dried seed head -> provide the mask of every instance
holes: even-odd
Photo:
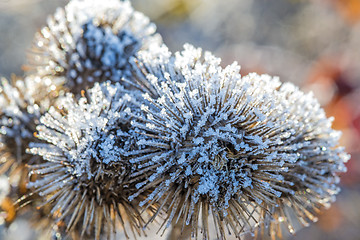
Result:
[[[149,19],[141,13],[134,10],[129,1],[109,0],[105,1],[89,0],[73,0],[63,9],[58,9],[54,15],[49,17],[47,26],[36,34],[29,59],[29,67],[35,71],[38,76],[56,76],[65,77],[65,84],[74,93],[79,93],[81,90],[92,86],[94,82],[100,82],[108,80],[115,81],[120,81],[121,78],[130,76],[130,67],[128,63],[128,59],[141,49],[146,49],[153,44],[161,44],[161,37],[155,33],[156,29],[155,25],[149,21]]]
[[[142,219],[139,215],[137,204],[128,202],[128,197],[134,187],[130,177],[132,166],[124,154],[131,149],[135,140],[129,131],[130,124],[129,119],[130,108],[128,107],[132,98],[119,84],[113,85],[107,82],[102,84],[96,83],[94,87],[88,90],[85,96],[76,101],[71,93],[59,102],[60,109],[51,108],[40,120],[43,125],[38,126],[39,138],[48,143],[31,144],[30,152],[43,157],[47,163],[31,166],[32,172],[38,175],[42,178],[28,185],[47,200],[42,205],[51,205],[51,212],[56,222],[64,224],[67,232],[82,235],[87,234],[98,240],[103,233],[110,238],[116,231],[119,224],[125,226],[129,225],[133,231],[141,232]]]
[[[330,202],[338,191],[336,184],[338,180],[337,173],[345,171],[344,162],[349,158],[342,148],[337,148],[339,133],[331,129],[331,119],[326,118],[325,114],[311,94],[305,94],[289,82],[282,84],[278,79],[265,75],[251,74],[241,78],[238,65],[234,64],[223,69],[219,65],[221,60],[208,53],[202,54],[201,50],[186,44],[184,52],[178,53],[161,71],[154,69],[147,61],[143,59],[143,78],[152,79],[154,93],[152,98],[145,94],[145,100],[141,108],[143,114],[134,116],[133,126],[138,128],[143,137],[138,143],[140,150],[129,153],[134,156],[130,161],[137,164],[140,172],[147,171],[150,176],[146,181],[137,184],[138,192],[134,197],[149,188],[156,188],[142,204],[156,202],[160,205],[151,222],[159,212],[165,211],[167,226],[182,221],[183,226],[191,225],[193,236],[198,238],[199,223],[204,239],[209,239],[208,219],[211,214],[218,238],[226,238],[225,230],[230,229],[238,238],[247,230],[254,231],[256,226],[263,222],[267,226],[279,216],[287,219],[291,218],[284,206],[295,209],[296,217],[301,221],[313,220],[308,213],[313,213],[319,208]]]
[[[2,174],[8,172],[11,181],[18,178],[20,174],[20,182],[16,183],[12,183],[16,186],[19,183],[24,184],[23,180],[27,173],[24,167],[25,165],[34,160],[34,156],[25,153],[28,143],[35,140],[34,133],[42,110],[31,91],[30,92],[30,87],[38,87],[33,78],[29,77],[24,80],[13,78],[11,82],[5,79],[1,79],[0,94],[0,121],[1,126],[0,137],[0,152],[1,164],[0,173]],[[23,185],[22,191],[23,193],[25,189]]]
[[[28,173],[27,164],[36,164],[41,162],[41,158],[27,153],[25,151],[30,141],[37,141],[34,135],[36,130],[36,126],[39,122],[40,115],[46,111],[48,105],[52,103],[58,93],[52,86],[44,85],[45,81],[41,81],[38,77],[30,76],[24,79],[12,78],[11,82],[5,79],[1,79],[0,92],[0,122],[1,126],[0,133],[0,173],[7,177],[11,185],[11,189],[8,193],[7,197],[1,205],[0,208],[7,212],[5,219],[6,224],[10,224],[15,218],[16,211],[15,206],[15,201],[22,197],[27,191],[26,185],[28,181]],[[35,200],[35,194],[30,198]],[[20,199],[19,204],[25,204]],[[21,209],[31,210],[31,207]],[[37,216],[35,213],[31,215]]]

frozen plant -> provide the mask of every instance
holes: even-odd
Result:
[[[0,89],[0,155],[1,161],[0,174],[8,173],[10,180],[19,178],[19,171],[21,172],[20,179],[24,181],[26,177],[27,173],[24,166],[34,160],[34,156],[25,153],[28,143],[35,140],[34,134],[36,125],[40,117],[41,113],[45,112],[45,108],[42,103],[46,98],[46,96],[50,94],[51,90],[44,90],[45,87],[51,89],[51,86],[42,86],[42,83],[37,82],[37,77],[31,76],[24,79],[13,77],[9,82],[6,78],[1,78]],[[43,92],[39,94],[32,91],[33,87]],[[26,189],[24,184],[22,185],[23,191]],[[18,184],[12,182],[13,186]]]
[[[149,222],[157,218],[158,214],[165,212],[164,227],[168,228],[172,224],[180,224],[192,227],[192,237],[198,239],[199,229],[205,240],[211,238],[209,224],[214,224],[218,239],[225,239],[229,230],[239,238],[246,231],[254,232],[259,225],[264,229],[271,225],[271,235],[274,235],[280,222],[284,222],[292,233],[294,220],[304,224],[314,220],[318,210],[330,203],[338,191],[338,173],[345,171],[344,162],[349,158],[342,148],[337,147],[340,133],[331,129],[332,119],[326,118],[325,114],[311,94],[305,94],[290,83],[281,83],[279,79],[264,75],[251,74],[242,78],[239,73],[239,66],[235,63],[225,68],[220,67],[220,60],[208,52],[204,53],[190,45],[185,45],[185,50],[179,53],[164,67],[152,68],[152,63],[142,59],[144,68],[140,73],[153,84],[154,98],[149,94],[144,94],[144,102],[141,106],[142,114],[134,114],[132,124],[143,137],[137,143],[139,149],[131,152],[131,163],[138,165],[138,172],[149,175],[146,180],[137,184],[138,192],[130,196],[130,200],[149,189],[154,189],[140,205],[147,207],[157,202],[158,208]]]
[[[0,117],[1,125],[0,138],[1,170],[1,174],[10,170],[10,177],[14,177],[11,173],[19,174],[18,169],[23,167],[33,156],[26,154],[25,150],[29,142],[34,138],[33,134],[35,129],[36,123],[40,116],[39,106],[35,104],[32,96],[27,94],[25,89],[26,89],[25,83],[23,80],[19,80],[15,78],[10,82],[4,78],[1,79],[0,98]],[[23,177],[22,178],[26,177],[27,174],[25,170]]]
[[[135,135],[130,130],[130,116],[133,99],[119,84],[111,85],[109,81],[101,84],[97,83],[78,100],[70,93],[60,101],[58,109],[52,108],[39,120],[42,124],[37,127],[39,138],[47,143],[32,143],[30,151],[33,154],[43,156],[45,163],[30,166],[31,173],[39,175],[39,179],[30,183],[28,187],[32,188],[34,192],[45,198],[42,206],[50,206],[52,215],[58,225],[62,225],[65,231],[74,236],[86,236],[90,238],[99,239],[103,235],[114,238],[120,224],[126,236],[129,237],[126,231],[126,226],[136,233],[140,234],[143,222],[137,202],[129,202],[128,197],[135,189],[134,182],[137,180],[130,177],[134,166],[128,160],[126,154],[135,143]],[[141,179],[142,175],[136,177]]]
[[[31,202],[40,208],[40,213],[48,217],[55,231],[54,238],[116,239],[123,234],[127,238],[144,234],[146,226],[159,221],[164,232],[171,226],[191,233],[191,238],[211,238],[226,239],[229,233],[240,239],[246,231],[261,235],[267,233],[275,239],[284,225],[292,233],[301,225],[306,226],[317,219],[318,212],[331,203],[338,192],[338,173],[345,171],[344,163],[349,157],[338,143],[340,133],[331,129],[332,121],[311,94],[305,94],[292,84],[280,82],[278,78],[265,75],[250,74],[243,77],[239,74],[240,67],[235,63],[224,68],[220,66],[220,59],[186,43],[183,51],[172,55],[163,43],[154,26],[147,17],[133,9],[129,1],[70,0],[68,4],[48,19],[47,26],[37,33],[29,56],[26,77],[12,81],[2,80],[0,87],[0,157],[2,162],[0,182],[4,189],[0,194],[2,200],[14,195],[22,206],[24,200]],[[15,184],[4,183],[4,176],[22,180]],[[23,187],[27,181],[25,176],[29,176],[28,190]]]
[[[28,173],[27,164],[36,164],[42,161],[41,157],[26,153],[26,149],[31,141],[37,141],[34,135],[40,116],[46,111],[49,104],[52,104],[59,94],[55,85],[48,81],[43,81],[35,76],[30,76],[23,78],[14,77],[9,81],[4,78],[1,79],[0,88],[0,172],[1,176],[7,178],[11,187],[4,201],[1,205],[2,211],[1,218],[4,218],[6,223],[10,224],[15,218],[16,209],[15,202],[25,194],[30,193],[26,187],[28,180]],[[37,201],[34,194],[31,198],[33,203]],[[39,220],[39,215],[33,213],[31,215]],[[18,200],[20,205],[25,204],[22,200]],[[31,211],[31,207],[25,209]],[[10,214],[8,211],[15,212]]]
[[[61,77],[63,83],[74,93],[79,93],[82,89],[90,87],[96,82],[111,81],[118,82],[123,78],[129,78],[131,74],[128,59],[139,51],[146,49],[153,44],[158,45],[162,42],[161,37],[156,32],[156,26],[143,14],[134,10],[129,1],[109,0],[105,1],[91,0],[71,0],[64,9],[59,8],[54,15],[48,18],[47,26],[35,35],[34,43],[30,52],[29,63],[30,72],[34,73],[41,77]]]

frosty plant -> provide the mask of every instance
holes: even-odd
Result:
[[[105,83],[97,84],[86,93],[87,98],[83,97],[76,101],[73,95],[69,94],[60,102],[58,111],[53,108],[39,120],[43,124],[38,127],[38,137],[48,143],[32,143],[30,152],[42,156],[47,162],[42,164],[30,166],[32,173],[42,175],[42,178],[29,184],[29,187],[34,187],[39,194],[45,197],[47,203],[52,205],[51,211],[57,222],[63,220],[66,226],[66,231],[76,233],[81,236],[87,233],[98,239],[105,226],[108,235],[115,233],[117,224],[125,225],[124,221],[129,222],[131,229],[136,232],[140,232],[142,222],[136,202],[131,203],[127,198],[134,190],[134,181],[130,177],[134,165],[130,164],[124,154],[135,145],[134,137],[129,130],[130,124],[128,115],[131,111],[127,103],[132,99],[118,84],[112,85]]]
[[[45,113],[48,105],[56,98],[59,92],[55,92],[56,88],[51,81],[44,81],[35,76],[28,76],[22,79],[14,76],[11,80],[1,79],[0,88],[0,121],[1,125],[0,132],[0,174],[5,174],[9,179],[9,184],[11,184],[11,188],[8,195],[16,198],[27,192],[26,185],[28,172],[25,164],[35,164],[42,160],[40,157],[29,154],[25,151],[29,143],[37,140],[34,135],[41,114]],[[8,210],[15,211],[13,204],[11,203],[5,205]],[[15,219],[9,215],[4,218],[8,224]],[[9,197],[5,201],[9,202]]]
[[[128,1],[122,2],[115,0],[100,1],[94,0],[82,1],[84,0],[72,0],[64,9],[59,8],[54,15],[48,18],[47,26],[35,35],[33,46],[30,52],[29,61],[29,66],[30,72],[34,72],[41,77],[47,76],[56,77],[62,77],[64,85],[70,88],[72,92],[79,93],[81,90],[90,86],[95,82],[100,82],[108,80],[119,81],[123,78],[129,78],[131,74],[128,59],[141,49],[146,49],[152,45],[156,45],[161,43],[161,37],[155,33],[156,28],[154,24],[150,22],[148,18],[141,13],[134,10]]]
[[[280,237],[284,226],[292,233],[316,220],[319,212],[333,201],[338,191],[338,173],[345,171],[344,163],[350,158],[338,144],[340,133],[331,128],[332,119],[327,117],[312,94],[306,94],[290,83],[281,83],[278,78],[253,73],[246,76],[239,75],[240,68],[236,63],[225,67],[220,66],[221,60],[210,53],[186,44],[183,51],[172,54],[162,42],[148,18],[133,9],[128,1],[71,0],[64,9],[58,9],[40,32],[36,34],[29,58],[27,75],[22,79],[2,80],[0,96],[1,138],[0,152],[3,172],[1,198],[32,202],[27,209],[35,211],[41,210],[54,229],[56,238],[116,239],[143,236],[149,231],[166,232],[166,228],[177,227],[192,234],[181,237],[197,239],[225,239],[231,234],[239,239],[247,232],[261,238],[265,235]],[[4,180],[8,176],[16,176],[21,173],[32,178],[27,180],[27,191],[14,191]]]
[[[36,105],[33,96],[25,91],[26,87],[24,81],[20,79],[19,80],[14,78],[11,82],[5,79],[1,80],[0,96],[1,112],[1,133],[0,137],[1,143],[0,151],[2,163],[1,172],[5,172],[11,170],[9,174],[11,178],[15,178],[19,173],[20,168],[24,166],[22,160],[27,159],[23,162],[28,162],[33,157],[25,153],[25,149],[28,143],[34,139],[35,139],[33,135],[37,121],[40,116],[40,107]]]
[[[260,224],[268,228],[271,224],[271,235],[278,231],[272,225],[284,220],[289,230],[293,231],[294,220],[306,225],[308,221],[313,221],[318,210],[332,201],[333,195],[339,191],[335,184],[338,180],[336,173],[345,170],[343,163],[348,157],[343,152],[343,148],[336,148],[339,133],[331,129],[331,119],[327,119],[324,112],[314,98],[301,92],[290,83],[281,84],[278,79],[265,75],[251,74],[241,78],[238,65],[234,64],[223,69],[219,66],[220,60],[207,52],[202,55],[201,49],[196,49],[189,45],[185,45],[185,51],[175,54],[174,60],[160,78],[149,73],[159,98],[155,99],[146,94],[141,109],[146,117],[136,117],[133,126],[139,128],[143,138],[137,143],[141,151],[134,151],[135,157],[130,161],[140,167],[139,172],[147,171],[150,176],[145,182],[138,183],[139,190],[133,197],[149,188],[156,188],[141,204],[147,206],[155,202],[159,203],[158,213],[163,210],[167,213],[166,226],[181,221],[183,226],[191,224],[193,236],[197,237],[199,223],[205,239],[210,239],[208,219],[212,219],[218,238],[223,239],[228,228],[238,237],[246,230],[252,230]],[[290,210],[296,218],[292,220]]]

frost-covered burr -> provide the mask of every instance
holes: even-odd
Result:
[[[323,110],[311,94],[306,94],[290,83],[281,83],[278,78],[273,78],[267,75],[250,74],[244,77],[239,74],[240,67],[235,63],[224,68],[219,65],[221,60],[208,53],[185,44],[185,50],[179,53],[165,66],[154,68],[153,64],[145,59],[139,60],[145,68],[137,73],[152,82],[153,92],[144,94],[144,101],[141,107],[142,114],[133,115],[132,125],[143,137],[137,142],[139,150],[129,152],[132,157],[130,161],[138,166],[138,173],[147,174],[149,178],[137,184],[138,192],[130,196],[130,200],[149,189],[154,189],[141,204],[146,207],[155,202],[159,207],[149,222],[157,218],[158,214],[165,213],[164,227],[180,223],[184,227],[191,226],[193,238],[199,238],[199,233],[206,239],[211,239],[216,234],[218,239],[225,239],[229,231],[239,239],[244,232],[254,232],[259,225],[264,229],[284,221],[291,232],[293,228],[293,220],[305,224],[314,220],[318,210],[329,205],[338,191],[338,173],[346,170],[344,163],[349,157],[341,147],[337,147],[340,134],[331,128],[332,118],[327,118]],[[211,223],[217,233],[209,234]],[[275,227],[271,227],[271,234],[274,234]]]
[[[36,193],[45,198],[42,206],[49,206],[53,217],[56,223],[63,226],[68,233],[98,239],[103,235],[113,238],[120,228],[128,238],[127,229],[139,234],[143,232],[140,226],[144,223],[139,212],[137,201],[130,202],[127,197],[134,192],[136,179],[142,179],[142,175],[132,179],[131,174],[134,167],[128,160],[126,153],[132,149],[136,139],[136,135],[130,131],[130,115],[134,98],[118,83],[111,85],[110,82],[96,83],[94,87],[83,93],[83,97],[77,100],[71,93],[59,101],[58,109],[51,107],[48,113],[40,119],[41,125],[37,126],[38,136],[44,143],[32,143],[30,153],[44,157],[45,163],[29,166],[33,173],[39,175],[39,179],[27,185]],[[145,199],[141,195],[140,200]]]
[[[29,76],[24,79],[13,77],[10,81],[4,78],[1,79],[0,88],[0,174],[8,179],[10,188],[6,199],[7,203],[5,208],[13,209],[14,213],[4,217],[7,224],[11,223],[15,218],[15,201],[22,197],[22,195],[27,194],[26,184],[28,181],[28,173],[27,164],[36,164],[40,162],[42,158],[25,153],[29,143],[37,140],[34,134],[41,115],[47,110],[47,106],[52,103],[59,93],[54,85],[50,83],[46,85],[46,81],[41,81],[37,76]],[[14,217],[9,217],[11,215]]]
[[[13,178],[19,178],[23,180],[26,178],[27,172],[24,168],[25,165],[34,161],[35,157],[25,152],[29,142],[36,140],[34,136],[40,115],[47,110],[42,103],[48,99],[45,98],[54,93],[51,93],[51,86],[43,86],[38,82],[36,77],[30,76],[24,79],[13,77],[11,82],[4,78],[1,79],[0,90],[0,140],[1,174],[8,172],[11,182]],[[40,93],[33,92],[33,89],[37,89]],[[48,87],[48,91],[44,89]],[[25,189],[23,185],[23,190]]]
[[[54,15],[48,18],[47,26],[41,29],[35,36],[33,45],[28,58],[30,72],[35,73],[40,76],[55,77],[62,77],[64,85],[68,87],[73,93],[78,93],[82,90],[92,86],[94,82],[101,82],[109,80],[118,82],[123,78],[128,78],[131,74],[128,62],[129,58],[137,53],[137,51],[146,49],[153,44],[159,45],[162,41],[160,35],[156,33],[156,26],[143,14],[134,10],[129,1],[109,0],[105,1],[91,0],[72,0],[63,8],[59,8]]]

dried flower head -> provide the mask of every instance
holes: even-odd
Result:
[[[141,13],[134,10],[129,1],[109,0],[105,1],[89,0],[71,0],[67,6],[63,9],[58,9],[54,15],[48,19],[48,23],[35,37],[29,60],[29,67],[40,76],[58,76],[62,77],[66,86],[70,88],[72,92],[79,93],[83,88],[91,87],[94,82],[101,82],[109,80],[114,81],[120,81],[121,78],[130,76],[130,68],[128,64],[128,59],[141,49],[146,49],[153,44],[161,44],[161,39],[159,35],[155,34],[156,28],[154,24],[150,22],[148,18]]]
[[[20,177],[20,183],[26,183],[22,180],[26,179],[27,172],[24,167],[28,163],[35,157],[25,152],[29,142],[37,139],[33,135],[35,131],[37,122],[40,117],[41,110],[39,106],[30,91],[30,86],[36,87],[36,85],[33,78],[28,78],[24,80],[18,79],[14,77],[11,82],[5,79],[1,79],[0,92],[0,121],[1,126],[0,137],[0,153],[1,163],[0,174],[8,172],[10,180]],[[22,193],[26,189],[24,185],[22,187]],[[18,183],[12,183],[16,185]]]
[[[159,213],[166,212],[165,227],[181,222],[183,227],[190,225],[192,229],[192,237],[198,238],[199,228],[204,239],[210,239],[208,224],[214,224],[218,239],[226,239],[226,232],[232,232],[238,239],[247,230],[254,231],[259,224],[269,225],[283,217],[291,230],[290,216],[287,209],[292,208],[296,218],[303,223],[312,220],[318,209],[332,201],[338,190],[336,184],[338,180],[337,173],[345,171],[344,163],[348,158],[343,149],[337,147],[339,133],[331,129],[331,119],[326,118],[325,114],[311,94],[305,94],[290,83],[282,83],[276,78],[264,75],[251,74],[242,78],[239,74],[239,66],[235,63],[225,68],[220,67],[220,59],[189,45],[185,45],[185,50],[178,54],[164,67],[152,68],[150,63],[140,59],[145,67],[140,74],[152,83],[155,98],[144,93],[145,100],[141,107],[142,114],[134,115],[135,119],[132,124],[143,137],[138,141],[139,149],[130,153],[133,157],[130,162],[138,165],[138,171],[150,175],[148,179],[137,184],[138,192],[129,198],[135,197],[147,189],[155,188],[141,204],[147,206],[155,201],[159,206],[150,223]]]
[[[38,163],[42,160],[40,157],[26,153],[29,142],[36,141],[34,134],[36,130],[36,126],[39,122],[40,115],[46,111],[48,105],[56,98],[58,93],[55,86],[45,84],[46,82],[34,76],[29,76],[24,79],[14,77],[9,81],[3,78],[0,85],[0,173],[7,177],[11,186],[6,199],[1,204],[0,208],[7,212],[5,215],[5,223],[10,224],[15,218],[16,211],[14,202],[23,196],[22,195],[27,193],[26,185],[28,181],[28,170],[25,165]],[[23,204],[21,199],[19,203]],[[30,208],[25,209],[30,211]]]
[[[30,152],[43,157],[46,163],[30,166],[33,173],[37,174],[42,178],[28,185],[46,199],[43,205],[51,206],[51,213],[57,223],[64,224],[67,232],[97,239],[103,234],[109,237],[113,236],[120,225],[124,228],[128,226],[135,232],[141,233],[142,219],[139,215],[138,204],[129,202],[128,197],[135,187],[130,175],[133,167],[125,155],[135,143],[135,136],[129,132],[130,124],[129,115],[131,111],[129,105],[132,98],[118,83],[112,86],[109,81],[101,84],[96,83],[94,87],[88,90],[85,95],[77,101],[71,93],[60,101],[58,110],[52,107],[40,120],[43,125],[38,126],[38,137],[48,143],[37,143],[31,144]]]

